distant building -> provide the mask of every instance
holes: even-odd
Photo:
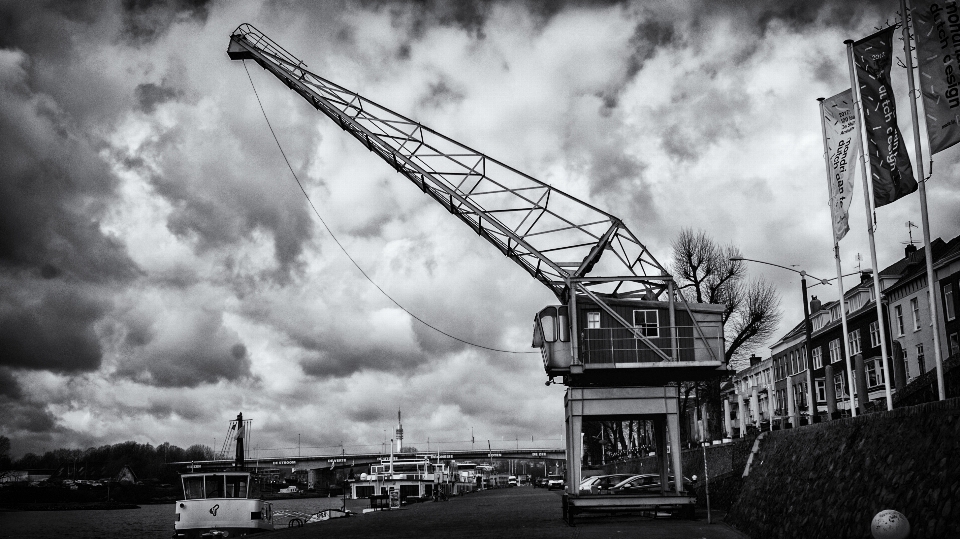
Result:
[[[118,473],[114,476],[113,480],[118,483],[122,485],[136,484],[138,480],[136,475],[130,467],[125,464]]]
[[[892,373],[891,394],[935,367],[933,330],[929,315],[928,291],[924,250],[908,244],[903,258],[880,272],[884,321],[878,321],[874,283],[871,273],[863,272],[859,281],[844,292],[842,300],[823,303],[812,295],[810,309],[814,393],[816,400],[815,414],[823,419],[827,414],[828,393],[832,387],[836,408],[835,417],[851,416],[851,397],[861,383],[866,389],[866,402],[857,404],[861,413],[886,405],[885,371],[881,355],[881,322],[886,330],[887,351]],[[754,363],[734,376],[731,389],[725,395],[728,432],[738,434],[748,425],[760,428],[779,428],[809,423],[811,411],[808,405],[807,378],[808,365],[805,333],[802,320],[772,346],[770,359]],[[936,280],[934,294],[939,299],[940,339],[943,359],[960,354],[960,243],[959,236],[947,243],[938,238],[931,243]],[[846,312],[847,330],[845,335],[842,327],[841,308]],[[849,346],[851,365],[847,363],[843,341]]]
[[[53,470],[39,469],[31,469],[29,470],[12,470],[0,472],[0,483],[6,484],[17,483],[29,483],[49,480],[53,473]]]

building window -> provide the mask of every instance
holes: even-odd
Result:
[[[815,381],[816,389],[816,393],[818,402],[826,401],[825,384],[825,379],[818,379]]]
[[[884,380],[882,366],[879,359],[867,363],[866,366],[867,381],[868,389],[879,385],[884,384]]]
[[[946,320],[950,321],[954,320],[956,316],[953,294],[953,284],[948,282],[944,287],[945,312]]]
[[[600,312],[587,312],[587,329],[600,329]]]
[[[918,375],[922,374],[926,371],[924,363],[925,363],[924,348],[923,344],[918,344],[916,348],[917,348]]]
[[[830,341],[828,345],[829,350],[830,362],[833,363],[837,362],[841,360],[840,345],[840,339],[835,339]]]
[[[912,298],[910,301],[912,311],[913,319],[913,327],[914,331],[920,330],[921,326],[920,320],[919,305],[918,298]]]
[[[642,334],[647,337],[659,337],[659,333],[658,312],[655,310],[633,310],[634,326],[641,330]]]
[[[866,371],[867,382],[868,388],[873,387],[878,385],[878,379],[876,365],[874,361],[872,361],[867,363],[865,367]]]
[[[905,377],[907,381],[911,381],[910,367],[909,362],[905,361],[904,360]]]
[[[874,348],[880,346],[880,337],[879,324],[876,320],[870,324],[869,328],[870,336],[871,347]]]
[[[859,329],[849,332],[848,337],[849,351],[852,356],[861,352],[860,334]]]
[[[957,333],[954,333],[949,336],[950,352],[951,356],[960,352],[960,340]]]
[[[818,347],[814,348],[812,355],[815,370],[823,367],[822,360],[822,348],[818,346]]]
[[[834,374],[835,395],[838,397],[845,396],[845,391],[844,376],[842,371]]]
[[[900,305],[896,305],[894,309],[895,309],[895,322],[898,336],[902,336],[904,333],[904,328],[902,308]]]

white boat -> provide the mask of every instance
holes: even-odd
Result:
[[[351,482],[351,497],[355,500],[377,495],[390,497],[390,502],[398,506],[402,503],[430,498],[436,489],[441,488],[447,478],[446,468],[443,464],[431,462],[430,456],[420,456],[412,458],[394,458],[382,459],[380,464],[372,465],[369,473],[361,474],[359,479]]]
[[[197,539],[233,537],[274,530],[271,504],[261,499],[259,485],[250,472],[230,471],[226,472],[192,473],[182,474],[184,499],[176,501],[175,538]]]
[[[181,475],[183,499],[176,501],[174,538],[195,539],[220,539],[274,530],[272,505],[262,499],[259,479],[245,468],[244,444],[249,432],[250,420],[243,420],[242,414],[238,414],[236,422],[232,420],[224,446],[224,452],[232,439],[236,444],[236,457],[233,470],[187,473]]]

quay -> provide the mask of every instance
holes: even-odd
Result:
[[[397,538],[498,539],[509,537],[544,539],[579,538],[642,537],[646,539],[687,538],[720,539],[745,539],[749,537],[721,521],[723,512],[713,511],[711,524],[707,524],[706,511],[698,508],[696,520],[661,517],[654,518],[638,513],[585,515],[578,518],[576,527],[567,526],[561,516],[561,492],[527,487],[516,487],[481,491],[453,498],[446,502],[428,502],[409,505],[398,510],[373,512],[348,518],[335,519],[293,528],[282,528],[257,536],[274,539],[301,539],[321,537],[343,539]],[[349,509],[361,500],[350,500]]]

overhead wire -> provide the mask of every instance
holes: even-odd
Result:
[[[389,294],[369,276],[350,254],[322,217],[293,168],[272,126],[248,69],[243,59],[243,65],[267,125],[289,170],[314,213],[336,244],[363,276],[368,281],[374,286],[388,299],[395,305],[414,319],[430,329],[456,341],[474,347],[491,351],[512,354],[526,354],[539,353],[532,351],[520,351],[504,350],[475,343],[459,338],[432,325],[415,314],[402,305]]]

